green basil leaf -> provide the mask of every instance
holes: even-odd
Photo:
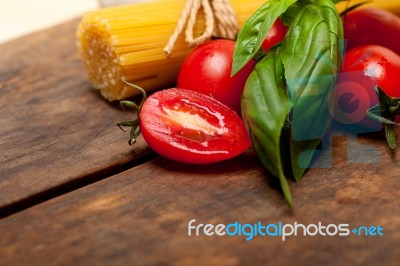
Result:
[[[285,198],[289,205],[292,205],[292,199],[289,186],[284,175],[284,169],[281,154],[281,134],[286,122],[291,108],[291,104],[284,92],[285,88],[283,65],[276,49],[269,53],[260,61],[256,65],[253,71],[247,80],[241,101],[242,116],[249,132],[255,149],[262,163],[270,173],[279,178],[280,184]]]
[[[262,43],[273,24],[279,16],[285,12],[287,8],[296,2],[298,0],[270,0],[265,3],[257,10],[253,14],[246,22],[239,32],[234,53],[233,60],[232,71],[231,76],[235,75],[241,69],[251,60],[260,48]]]
[[[281,15],[281,19],[284,24],[288,26],[289,24],[290,26],[292,22],[297,14],[304,6],[308,4],[308,1],[307,3],[303,1],[299,1],[288,7],[288,9]]]
[[[314,154],[331,120],[327,101],[336,82],[336,74],[340,66],[341,51],[343,36],[343,28],[341,20],[335,6],[331,0],[315,0],[313,4],[308,5],[301,9],[294,19],[281,46],[281,56],[284,66],[287,85],[287,93],[293,104],[291,115],[291,133],[292,138],[290,146],[292,169],[294,178],[299,181],[311,163]]]

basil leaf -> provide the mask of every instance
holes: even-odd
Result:
[[[331,0],[317,0],[301,9],[294,19],[281,46],[281,56],[284,66],[288,92],[287,93],[293,104],[291,115],[291,139],[290,149],[293,175],[295,179],[299,181],[311,163],[314,154],[331,120],[328,105],[329,96],[336,82],[336,74],[340,65],[340,49],[343,38],[343,27],[335,6]]]
[[[303,1],[299,1],[288,7],[288,9],[281,15],[281,19],[282,21],[285,25],[291,25],[292,22],[297,14],[304,6],[309,4]]]
[[[234,53],[233,60],[232,71],[231,76],[235,75],[241,69],[251,60],[260,48],[262,43],[273,24],[279,16],[285,12],[287,8],[298,0],[270,0],[265,3],[257,10],[253,14],[246,22],[239,32]]]
[[[279,178],[280,184],[285,198],[289,205],[292,205],[292,199],[289,187],[284,175],[284,169],[280,151],[281,147],[281,134],[291,108],[291,104],[284,92],[285,88],[283,65],[276,49],[267,54],[262,60],[258,62],[247,80],[241,101],[242,116],[250,135],[255,149],[262,163],[270,173]]]

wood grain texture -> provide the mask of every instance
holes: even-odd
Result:
[[[0,72],[0,209],[48,190],[72,182],[112,169],[133,161],[149,153],[142,138],[134,148],[127,145],[128,134],[119,130],[114,124],[121,119],[126,119],[132,115],[124,112],[117,106],[104,101],[89,84],[75,44],[75,32],[79,20],[75,20],[68,23],[6,43],[1,45]]]
[[[291,210],[285,205],[276,183],[269,178],[251,150],[239,157],[226,162],[207,166],[193,166],[180,164],[159,158],[94,184],[9,217],[0,221],[0,251],[3,265],[208,265],[228,266],[241,265],[397,265],[400,260],[400,239],[399,178],[400,170],[395,156],[387,149],[381,134],[361,139],[363,146],[347,141],[345,137],[335,137],[333,143],[333,168],[311,169],[300,183],[290,182],[296,206]],[[242,237],[187,237],[187,222],[195,218],[197,223],[256,223],[260,221],[266,223],[295,223],[314,224],[321,222],[326,225],[348,223],[351,227],[378,225],[384,228],[384,236],[376,237],[357,236],[339,237],[290,237],[284,242],[278,237],[256,237],[248,242]],[[349,163],[351,157],[361,159],[374,157],[375,163]],[[367,154],[365,144],[379,153]]]

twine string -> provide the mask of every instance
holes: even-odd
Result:
[[[229,1],[230,0],[215,0],[211,3],[213,4],[214,13],[219,23],[218,24],[218,29],[221,36],[222,37],[230,39],[235,39],[237,32],[238,34],[239,28],[239,24],[234,10],[232,6]]]
[[[174,32],[171,36],[167,44],[164,49],[164,51],[167,57],[171,55],[173,51],[176,42],[186,26],[185,35],[185,40],[188,44],[190,48],[198,45],[209,39],[213,36],[229,39],[234,39],[239,29],[238,22],[233,8],[228,0],[187,0]],[[205,15],[205,28],[203,33],[199,37],[194,37],[194,29],[196,22],[198,13],[201,7],[203,8]]]

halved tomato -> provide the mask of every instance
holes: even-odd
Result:
[[[251,142],[248,135],[244,124],[241,119],[233,110],[212,98],[194,91],[173,88],[157,92],[153,94],[144,102],[139,115],[141,132],[148,145],[158,153],[163,156],[173,160],[187,163],[200,164],[217,162],[231,158],[240,154],[249,148]]]

